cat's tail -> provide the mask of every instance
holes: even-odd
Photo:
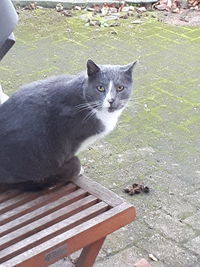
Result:
[[[2,88],[0,83],[0,104],[2,104],[8,100],[9,98],[9,96],[4,93]]]

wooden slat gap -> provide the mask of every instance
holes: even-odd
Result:
[[[20,228],[13,232],[9,233],[6,235],[0,238],[0,249],[4,249],[12,244],[17,242],[44,229],[50,226],[79,212],[84,209],[85,209],[94,204],[97,203],[97,199],[93,196],[89,196],[85,198],[80,200],[79,200],[68,206],[60,209],[48,215],[43,217],[38,220],[31,223],[21,228]]]
[[[44,205],[49,203],[53,201],[54,202],[59,199],[62,195],[69,194],[77,190],[77,188],[75,185],[71,184],[67,187],[63,189],[65,190],[61,190],[61,194],[59,194],[60,190],[58,193],[58,194],[55,192],[45,194],[45,195],[37,198],[22,205],[6,212],[0,215],[0,225],[2,225],[22,216],[27,213],[29,213],[30,216],[30,213],[36,209],[38,209]],[[25,207],[30,204],[30,206],[32,202],[33,204],[38,202],[38,198],[40,203],[40,200],[42,200],[42,197],[43,197],[46,199],[44,203],[41,202],[42,203],[37,205],[39,206],[27,208],[26,208],[20,212],[17,211],[21,210],[25,205]],[[53,195],[52,199],[51,200],[52,193]],[[53,204],[52,205],[53,207]]]
[[[108,206],[105,202],[100,202],[93,206],[86,209],[86,210],[82,211],[78,214],[76,214],[54,225],[21,241],[1,251],[1,254],[0,263],[3,263],[4,261],[16,256],[52,238],[69,230],[74,227],[83,223],[106,211]]]
[[[44,258],[50,251],[54,250],[59,247],[67,244],[67,251],[63,257],[69,255],[75,251],[102,238],[125,225],[131,222],[135,217],[135,212],[134,208],[126,203],[120,205],[98,215],[94,218],[79,225],[68,231],[56,236],[53,238],[15,257],[5,262],[4,263],[6,267],[10,267],[14,266],[19,267],[25,267],[29,265],[31,266],[35,266],[40,263],[42,267],[46,265]],[[61,258],[57,258],[47,264],[51,264],[60,259]]]
[[[15,209],[17,207],[24,204],[24,203],[29,202],[35,199],[36,199],[42,195],[50,195],[54,190],[55,189],[51,190],[45,189],[44,191],[30,192],[24,192],[18,196],[10,199],[7,201],[3,202],[0,206],[0,214],[2,214],[9,210]],[[70,184],[66,185],[66,188],[76,188],[76,185],[69,183]]]
[[[50,214],[55,211],[72,204],[73,203],[81,199],[84,199],[87,195],[85,191],[81,189],[79,189],[75,191],[66,196],[63,197],[53,202],[49,203],[45,206],[41,207],[36,210],[35,209],[31,212],[22,216],[20,216],[13,220],[6,223],[0,227],[0,237],[13,231],[17,230],[17,229],[29,224],[45,216]]]
[[[10,199],[19,195],[20,195],[20,192],[19,191],[11,190],[12,191],[8,190],[10,191],[2,192],[4,193],[0,192],[0,204]]]

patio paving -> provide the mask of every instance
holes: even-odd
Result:
[[[91,58],[99,64],[124,64],[139,59],[139,63],[135,69],[134,78],[135,83],[132,98],[127,109],[123,114],[116,129],[107,138],[96,144],[80,155],[83,166],[87,175],[126,199],[136,207],[137,217],[134,222],[109,236],[105,242],[97,261],[95,267],[125,266],[132,267],[135,261],[141,258],[145,258],[155,267],[167,266],[185,267],[200,266],[200,112],[200,58],[199,54],[200,46],[200,28],[194,27],[175,27],[158,22],[150,12],[142,18],[142,23],[137,25],[129,23],[134,19],[120,20],[120,27],[86,27],[78,11],[71,19],[62,16],[54,10],[38,9],[33,11],[19,10],[19,23],[15,32],[16,44],[0,64],[0,81],[5,91],[10,94],[23,84],[52,75],[63,73],[76,73],[84,69],[87,59]],[[135,182],[142,183],[150,187],[150,193],[130,196],[123,192],[123,188]],[[155,263],[148,258],[150,252],[159,260]],[[63,262],[56,266],[66,266],[67,262]]]

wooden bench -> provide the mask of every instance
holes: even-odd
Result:
[[[107,235],[133,221],[135,217],[135,209],[114,193],[95,182],[84,176],[79,176],[74,180],[69,182],[67,185],[40,192],[23,193],[18,191],[13,191],[1,192],[0,197],[0,267],[16,266],[23,267],[40,267],[47,266],[67,256],[80,249],[83,249],[76,264],[77,267],[88,267],[92,266]]]

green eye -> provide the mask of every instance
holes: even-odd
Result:
[[[97,90],[101,92],[104,92],[105,90],[106,89],[102,86],[97,86]]]
[[[118,92],[120,92],[124,90],[124,86],[119,86],[117,89]]]

